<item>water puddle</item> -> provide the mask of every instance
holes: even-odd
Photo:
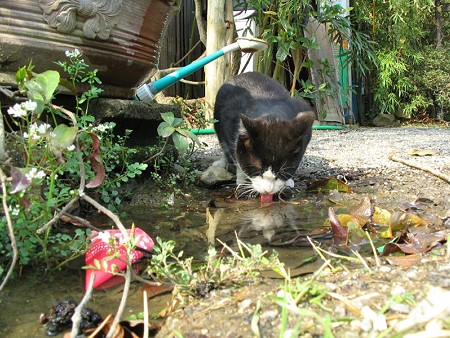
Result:
[[[121,219],[127,228],[133,223],[154,238],[159,237],[165,240],[174,240],[177,244],[177,250],[183,250],[186,256],[192,256],[201,260],[206,253],[209,245],[221,246],[218,240],[233,248],[237,245],[237,237],[244,243],[261,244],[266,250],[276,250],[281,261],[293,271],[303,265],[304,260],[314,254],[306,236],[325,243],[331,239],[328,228],[323,225],[328,216],[327,211],[330,201],[317,201],[317,194],[306,194],[306,199],[298,199],[291,202],[277,202],[263,205],[258,201],[234,200],[208,191],[190,201],[180,202],[169,208],[126,207],[126,217]],[[33,275],[27,271],[23,271],[23,276],[9,283],[0,298],[0,302],[2,309],[0,317],[0,336],[9,337],[45,337],[45,330],[38,322],[39,315],[47,311],[55,302],[66,299],[72,299],[79,302],[84,294],[83,286],[84,276],[81,269],[54,273],[48,281],[41,275]],[[121,298],[121,286],[103,291],[96,291],[88,306],[99,312],[103,316],[116,311]],[[127,315],[143,312],[141,287],[137,284],[132,287],[125,314]],[[167,304],[169,296],[150,300],[150,311],[161,311]],[[102,216],[97,216],[95,223],[108,227],[111,222]],[[215,195],[214,200],[207,199]],[[317,269],[313,265],[309,270]]]

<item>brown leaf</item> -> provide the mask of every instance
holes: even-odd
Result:
[[[100,150],[100,142],[98,136],[92,133],[88,133],[92,140],[93,141],[92,146],[92,151],[89,157],[90,163],[93,170],[96,176],[90,182],[86,184],[86,188],[93,188],[97,187],[102,184],[106,176],[105,169],[102,162],[102,158]]]
[[[348,229],[343,226],[340,222],[340,221],[333,208],[331,206],[328,210],[329,218],[329,224],[333,233],[333,236],[336,240],[341,241],[347,241],[348,233]]]
[[[424,253],[429,251],[439,243],[446,240],[447,237],[450,232],[450,230],[443,230],[433,233],[425,233],[421,231],[416,230],[414,231],[408,231],[400,237],[396,243],[390,243],[386,244],[381,255],[385,255],[396,252],[401,251],[407,254],[419,254]]]
[[[422,257],[421,255],[411,254],[413,255],[401,256],[390,256],[385,259],[392,265],[397,266],[403,268],[408,268],[421,261]]]
[[[152,285],[148,284],[143,285],[143,290],[147,291],[148,298],[152,298],[162,294],[168,293],[172,292],[174,288],[174,284],[158,284],[160,283]]]
[[[373,214],[374,213],[374,209],[372,205],[371,201],[369,197],[366,197],[356,208],[352,213],[352,215],[362,218],[368,221]]]

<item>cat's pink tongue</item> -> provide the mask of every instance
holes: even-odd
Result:
[[[268,203],[272,202],[273,198],[273,194],[261,194],[260,199],[262,203]]]

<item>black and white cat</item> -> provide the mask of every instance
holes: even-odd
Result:
[[[214,110],[215,130],[225,156],[222,160],[216,161],[213,165],[225,166],[237,176],[237,184],[244,188],[246,194],[251,195],[258,193],[262,195],[271,195],[276,194],[288,187],[294,187],[293,177],[298,168],[312,135],[312,125],[316,116],[310,104],[303,99],[290,97],[289,92],[275,80],[261,73],[252,72],[241,74],[227,81],[219,90],[216,98]]]

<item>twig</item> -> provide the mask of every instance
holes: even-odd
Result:
[[[125,283],[120,304],[113,322],[106,337],[107,338],[112,338],[119,323],[121,317],[125,309],[127,299],[131,282],[131,273],[132,269],[130,261],[130,259],[128,259],[127,264],[127,268],[125,274]]]
[[[360,317],[361,315],[361,310],[348,299],[341,295],[337,293],[333,292],[329,292],[326,294],[342,302],[354,315]]]
[[[8,97],[9,98],[13,98],[16,94],[16,92],[10,90],[9,87],[1,86],[0,87],[0,93],[1,93]]]
[[[72,319],[72,323],[71,338],[75,338],[78,336],[80,324],[82,320],[82,318],[81,314],[82,310],[91,297],[93,291],[93,287],[95,278],[95,274],[91,274],[89,281],[88,287],[81,302],[79,304],[75,309],[75,311],[71,319]]]
[[[75,115],[70,111],[64,108],[54,104],[50,104],[50,107],[56,110],[58,110],[67,115],[71,120],[75,127],[76,126],[78,125]]]
[[[164,143],[162,147],[159,152],[158,152],[149,158],[143,161],[143,163],[149,162],[154,159],[161,155],[165,150],[166,146],[168,145],[169,139],[170,138],[166,138]]]
[[[450,183],[450,176],[446,175],[441,172],[428,167],[422,166],[407,160],[405,160],[396,156],[392,154],[387,157],[392,161],[401,163],[406,165],[423,171],[428,172],[441,179],[447,182],[448,183]]]
[[[371,237],[368,231],[365,231],[367,237],[371,245],[371,246],[376,263],[377,267],[380,267],[381,265],[380,260],[378,254]]]
[[[148,338],[149,336],[149,330],[148,315],[149,317],[148,308],[148,295],[146,290],[144,288],[143,295],[143,301],[144,319],[144,331],[143,338]]]
[[[18,250],[14,232],[13,224],[12,223],[6,198],[7,198],[6,181],[7,178],[2,169],[0,167],[0,177],[2,188],[2,200],[3,208],[7,222],[8,234],[10,238],[11,244],[13,251],[13,255],[11,264],[5,277],[0,287],[0,292],[4,288],[14,269],[18,259]]]
[[[58,221],[62,215],[66,213],[67,210],[72,207],[75,202],[79,200],[79,196],[76,196],[63,207],[60,212],[56,215],[48,222],[45,225],[38,229],[36,231],[37,234],[41,234],[42,233],[46,230],[52,225]]]
[[[126,229],[120,220],[118,216],[96,201],[84,193],[80,193],[80,198],[81,198],[89,203],[95,207],[98,211],[102,212],[108,216],[116,225],[121,232],[124,239],[127,240],[129,239],[129,236],[126,230]]]
[[[75,216],[65,212],[64,215],[65,216],[81,224],[87,228],[100,232],[102,231],[101,229],[96,227],[93,225],[87,220],[78,216]]]
[[[90,334],[88,338],[96,338],[99,332],[100,333],[102,331],[105,326],[109,321],[112,315],[111,313],[104,318],[102,322],[95,330],[95,331]]]
[[[306,294],[311,288],[311,286],[313,283],[326,267],[330,266],[331,260],[326,260],[322,265],[313,275],[309,281],[309,285],[301,292],[295,297],[294,302],[297,306]]]

